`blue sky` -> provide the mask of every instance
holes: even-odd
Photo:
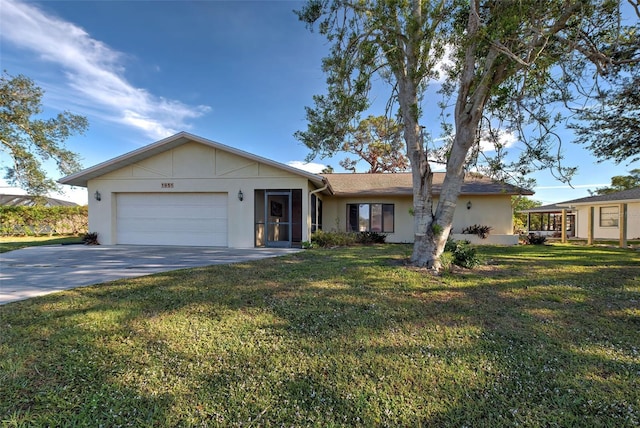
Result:
[[[304,106],[312,105],[312,96],[325,91],[325,78],[320,68],[322,57],[327,54],[330,45],[317,33],[310,33],[291,11],[302,3],[285,1],[40,1],[0,0],[0,67],[11,75],[24,74],[45,90],[44,115],[49,117],[64,109],[86,116],[91,124],[88,133],[67,140],[67,147],[81,155],[83,166],[89,167],[184,130],[221,143],[284,163],[300,166],[309,150],[293,137],[294,131],[306,129]],[[580,165],[572,189],[554,180],[549,173],[537,174],[536,198],[545,204],[588,196],[587,190],[609,184],[612,175],[624,175],[639,164],[616,165],[611,162],[598,163],[583,147],[564,142],[566,163]],[[306,168],[318,173],[317,167],[330,164],[340,173],[339,161],[344,155],[330,159],[317,159]],[[58,197],[86,204],[86,190],[66,188],[66,194]],[[381,96],[371,113],[382,114],[385,100]],[[50,166],[51,177],[58,179],[60,175]],[[0,155],[0,163],[7,165],[7,155]]]

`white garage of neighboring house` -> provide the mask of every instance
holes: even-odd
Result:
[[[59,183],[88,188],[89,197],[89,231],[98,233],[100,243],[107,244],[213,246],[242,248],[253,247],[294,247],[309,239],[314,230],[373,231],[387,234],[387,242],[413,242],[413,231],[411,174],[314,174],[187,133],[182,132],[175,135],[63,178]],[[523,189],[476,175],[469,175],[465,180],[454,219],[454,232],[460,233],[464,227],[476,224],[492,226],[493,230],[486,243],[517,244],[517,236],[513,236],[511,194],[533,194]],[[435,173],[434,178],[434,192],[441,186],[444,173]]]

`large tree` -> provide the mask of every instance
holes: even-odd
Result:
[[[513,214],[513,220],[514,232],[519,234],[524,233],[527,225],[527,219],[528,215],[525,213],[521,213],[520,211],[529,209],[541,206],[542,204],[540,201],[534,200],[522,195],[513,195],[511,201],[512,208]]]
[[[400,172],[409,170],[409,161],[403,152],[402,127],[396,121],[385,116],[369,116],[358,124],[357,128],[350,132],[341,150],[356,155],[357,159],[346,158],[339,163],[345,169],[355,172],[357,163],[361,160],[369,165],[369,173]]]
[[[593,192],[589,192],[596,195],[601,195],[608,194],[640,187],[640,169],[634,169],[629,171],[629,175],[623,176],[613,176],[611,179],[611,185],[607,187],[598,188]]]
[[[574,125],[578,138],[577,142],[584,144],[600,161],[612,160],[618,163],[631,163],[640,159],[640,76],[637,69],[634,77],[625,77],[621,85],[602,91],[597,104],[581,109],[578,113],[582,121]]]
[[[5,180],[27,191],[30,195],[41,196],[58,188],[54,180],[48,177],[42,162],[50,160],[54,161],[59,171],[65,175],[75,172],[81,168],[78,155],[64,147],[64,141],[75,133],[82,133],[88,128],[87,118],[66,112],[59,113],[55,118],[43,119],[38,117],[42,112],[42,99],[44,92],[30,79],[22,75],[12,76],[4,72],[0,79],[0,150],[8,154],[12,164],[4,167],[6,171]]]
[[[611,64],[637,61],[637,39],[632,54],[616,61],[614,54],[621,29],[619,4],[608,0],[438,0],[361,1],[353,0],[311,0],[298,12],[298,17],[313,29],[315,23],[332,44],[331,52],[323,61],[323,69],[327,76],[327,94],[314,96],[315,107],[307,109],[308,129],[295,135],[311,149],[311,156],[332,154],[340,148],[353,122],[370,107],[369,95],[376,75],[389,84],[391,101],[397,105],[413,179],[414,245],[411,261],[416,265],[439,269],[439,258],[452,226],[454,212],[467,167],[483,159],[486,170],[501,178],[529,173],[536,168],[553,167],[561,179],[567,179],[574,170],[562,166],[558,138],[552,127],[562,119],[549,107],[554,102],[566,103],[579,94],[570,90],[572,84],[584,78],[589,64],[595,64],[594,71],[602,73],[611,72]],[[420,120],[426,108],[431,116],[437,115],[434,105],[422,102],[427,84],[438,76],[439,69],[444,70],[443,93],[454,100],[450,110],[453,120],[443,128],[449,132],[446,150],[446,175],[436,206],[433,199],[432,170],[428,160],[429,152],[423,144]],[[505,147],[499,142],[500,128],[517,134],[522,144],[520,156],[507,162]],[[494,136],[496,157],[481,156],[480,136]]]

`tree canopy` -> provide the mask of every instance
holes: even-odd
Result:
[[[88,127],[87,118],[66,112],[59,113],[55,118],[43,119],[38,117],[42,112],[42,99],[44,92],[30,78],[20,75],[14,77],[4,72],[0,79],[0,149],[10,157],[12,164],[4,167],[6,173],[5,178],[8,182],[25,190],[32,196],[42,196],[49,192],[58,188],[54,180],[48,177],[43,165],[43,161],[54,160],[59,172],[66,175],[75,172],[81,168],[78,155],[64,147],[64,141],[75,133],[83,133]]]
[[[414,247],[411,259],[414,264],[436,269],[451,227],[458,197],[466,172],[474,168],[501,179],[517,179],[541,168],[551,169],[559,179],[568,180],[576,169],[563,164],[561,143],[555,127],[567,120],[553,107],[567,105],[588,95],[583,85],[597,76],[612,75],[638,62],[639,44],[634,28],[621,22],[620,1],[602,0],[473,0],[467,1],[445,0],[366,1],[332,0],[309,0],[297,14],[311,29],[315,28],[331,42],[331,52],[321,63],[327,78],[327,94],[314,96],[314,107],[306,107],[308,128],[295,134],[311,151],[310,157],[332,155],[341,148],[353,126],[371,106],[371,90],[375,83],[385,82],[389,90],[389,115],[397,114],[402,127],[406,154],[410,161],[413,183]],[[420,120],[426,115],[442,117],[444,147],[434,149],[424,145]],[[446,175],[435,205],[432,182],[433,173],[428,159],[432,151],[442,151],[446,160]],[[520,142],[518,154],[510,154],[500,139],[501,131],[512,132]],[[440,104],[423,98],[429,83],[439,85],[443,100]],[[491,154],[481,146],[481,136],[493,144]]]
[[[583,121],[574,125],[578,137],[577,142],[584,144],[600,161],[612,160],[618,163],[632,163],[640,159],[640,75],[636,74],[635,76],[624,79],[621,85],[600,93],[599,103],[589,108],[582,109],[578,114]]]
[[[543,204],[541,202],[521,195],[516,196],[512,196],[512,201],[511,199],[513,214],[513,219],[514,233],[524,233],[526,229],[527,223],[527,213],[521,213],[520,211],[529,209],[541,206]]]
[[[355,172],[358,161],[363,159],[369,166],[369,173],[396,172],[401,172],[409,169],[409,161],[403,152],[402,128],[396,121],[385,116],[369,116],[358,124],[357,128],[350,132],[342,147],[342,151],[357,155],[357,159],[346,158],[339,163],[343,168]]]
[[[608,194],[640,187],[640,169],[634,169],[629,171],[629,175],[623,176],[613,176],[611,179],[611,185],[607,187],[598,188],[594,191],[589,193],[597,195],[601,195]]]

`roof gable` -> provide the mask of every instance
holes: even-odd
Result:
[[[264,169],[278,169],[304,177],[320,187],[324,182],[323,177],[265,158],[185,132],[181,132],[172,136],[140,148],[65,177],[61,178],[58,183],[86,187],[89,180],[104,176],[111,173],[120,174],[122,169],[129,166],[134,166],[138,169],[142,168],[147,172],[158,173],[161,177],[163,153],[173,150],[190,143],[197,143],[237,157],[246,158],[248,164],[262,164],[268,166]]]

